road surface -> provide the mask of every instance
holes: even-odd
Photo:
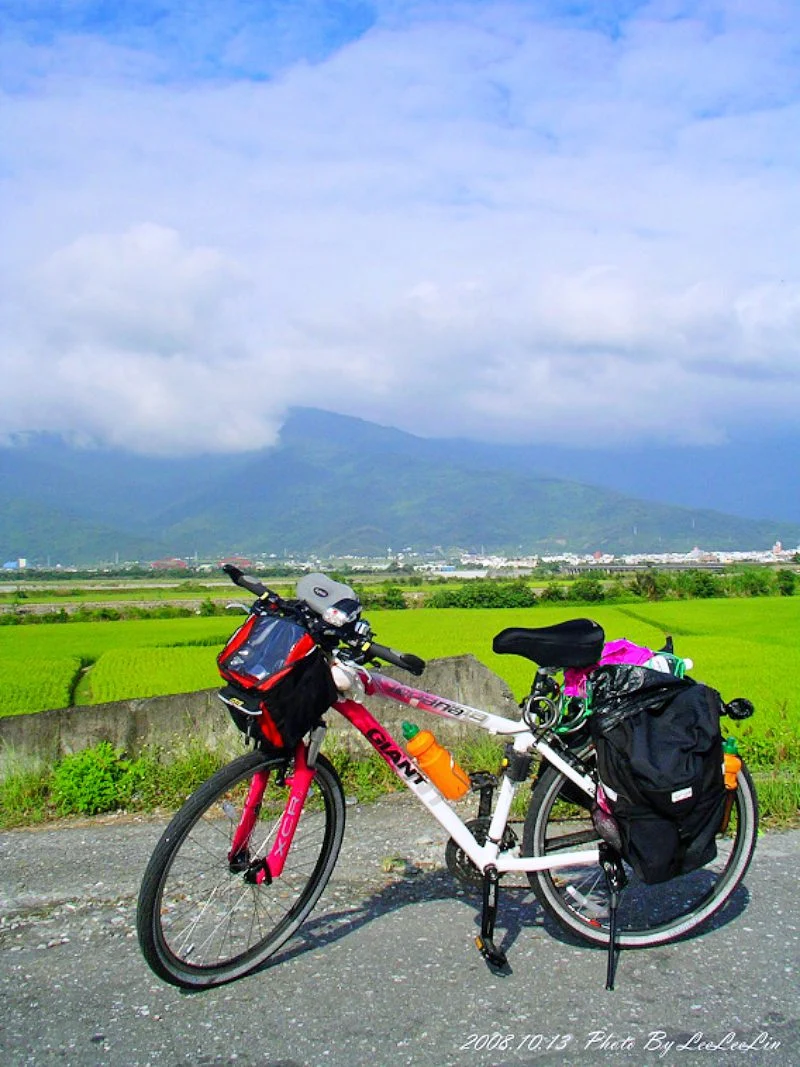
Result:
[[[134,933],[135,900],[142,871],[164,824],[156,819],[113,818],[0,835],[0,1064],[132,1067],[352,1067],[439,1067],[574,1064],[698,1065],[737,1064],[789,1067],[800,1063],[798,885],[800,831],[762,835],[747,881],[721,920],[696,938],[659,949],[622,953],[614,992],[605,991],[605,953],[562,940],[525,888],[510,889],[502,896],[499,932],[512,968],[507,977],[490,973],[473,944],[480,901],[454,883],[443,867],[443,835],[426,813],[405,796],[385,798],[376,805],[349,807],[342,862],[302,934],[264,972],[219,989],[188,995],[162,983],[145,967]]]

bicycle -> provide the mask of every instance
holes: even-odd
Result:
[[[659,885],[644,885],[599,834],[590,815],[598,781],[584,703],[563,693],[562,671],[596,663],[605,638],[599,625],[583,618],[548,627],[506,629],[493,640],[495,652],[522,655],[538,665],[529,695],[521,702],[521,719],[511,719],[414,688],[367,666],[381,660],[419,676],[425,661],[377,643],[352,590],[319,574],[300,580],[297,600],[286,601],[230,564],[225,568],[233,581],[256,597],[248,618],[275,612],[300,624],[324,653],[336,686],[335,708],[370,744],[449,835],[446,862],[453,874],[482,888],[481,929],[475,942],[491,968],[504,969],[507,956],[493,938],[502,876],[524,872],[545,912],[567,933],[608,950],[607,988],[612,988],[616,951],[667,944],[692,932],[726,905],[745,875],[755,847],[759,813],[752,778],[743,763],[729,795],[725,828],[717,836],[717,858],[703,868]],[[318,902],[336,863],[345,827],[345,800],[338,774],[320,749],[327,729],[322,717],[288,753],[261,743],[217,772],[190,797],[167,826],[145,870],[138,902],[137,929],[142,953],[156,976],[181,988],[202,989],[231,981],[258,970],[298,929]],[[470,775],[471,788],[478,796],[477,816],[465,821],[362,702],[365,694],[382,696],[424,712],[465,723],[508,741],[500,775],[480,772]],[[534,755],[540,757],[520,840],[508,822],[514,796],[531,777]]]

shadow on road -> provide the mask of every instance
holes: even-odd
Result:
[[[286,948],[265,963],[260,971],[339,941],[370,922],[414,904],[457,898],[473,907],[472,919],[476,935],[480,928],[481,910],[481,889],[456,883],[446,870],[426,871],[409,864],[403,877],[366,896],[357,906],[327,911],[316,918],[313,914]],[[502,886],[498,916],[498,942],[508,954],[521,934],[534,930],[543,931],[561,943],[606,953],[606,948],[583,941],[566,931],[545,913],[529,886]],[[680,940],[690,940],[726,926],[746,909],[751,896],[745,886],[740,885],[722,910],[695,931]],[[512,974],[511,966],[499,973]]]

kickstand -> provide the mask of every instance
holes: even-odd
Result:
[[[627,880],[620,856],[608,843],[600,843],[600,859],[605,875],[610,900],[609,905],[609,939],[607,965],[606,990],[613,990],[617,958],[617,948],[616,944],[617,930],[617,910],[621,893],[627,884]]]
[[[495,945],[493,939],[499,893],[499,875],[496,867],[491,866],[484,872],[483,881],[483,892],[481,926],[481,933],[475,940],[476,945],[491,967],[502,969],[507,965],[507,958],[503,950]]]

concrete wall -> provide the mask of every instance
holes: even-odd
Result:
[[[48,711],[32,714],[0,718],[0,770],[15,754],[27,760],[34,757],[50,763],[63,756],[106,741],[134,757],[146,746],[156,746],[168,752],[196,739],[234,755],[243,751],[242,736],[235,728],[215,689],[182,695],[123,701],[100,705]],[[385,672],[416,687],[476,708],[518,718],[516,702],[504,682],[470,655],[430,661],[423,675],[417,679],[402,671],[387,668]],[[468,728],[381,698],[367,698],[366,703],[377,719],[398,738],[402,719],[411,719],[434,730],[437,736],[449,743],[468,732]],[[340,743],[356,750],[369,750],[369,744],[337,713],[328,714],[329,743]]]

